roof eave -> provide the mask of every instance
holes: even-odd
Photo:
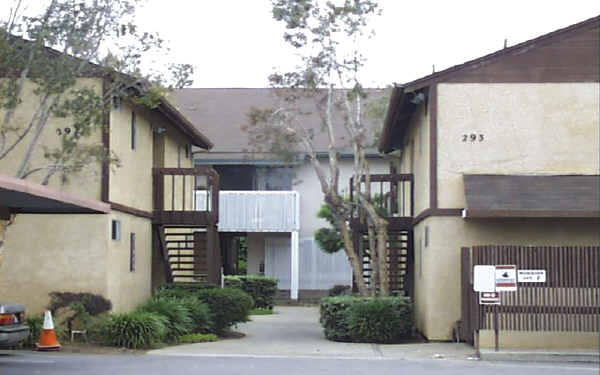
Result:
[[[159,111],[167,117],[187,136],[192,140],[192,144],[201,148],[208,150],[212,149],[214,145],[208,138],[198,131],[194,125],[185,117],[166,99],[162,98],[158,108]]]

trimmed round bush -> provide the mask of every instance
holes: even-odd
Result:
[[[221,289],[209,289],[199,290],[197,293],[198,298],[208,305],[213,315],[213,329],[216,334],[221,334],[231,327],[239,323],[249,321],[248,315],[250,310],[253,306],[254,302],[251,296],[239,289],[229,288]]]
[[[348,342],[391,343],[397,343],[411,336],[413,325],[413,309],[409,297],[381,297],[371,298],[344,296],[323,298],[320,307],[320,321],[324,329],[325,337],[330,340]]]
[[[176,341],[178,337],[186,334],[192,332],[194,325],[190,312],[180,300],[174,298],[160,297],[154,297],[138,308],[138,311],[143,312],[147,312],[157,314],[165,317],[165,326],[167,330],[165,336],[165,340],[170,341]]]
[[[154,313],[138,311],[127,313],[110,315],[100,323],[98,329],[105,344],[119,347],[134,348],[145,348],[152,347],[155,343],[160,342],[167,332],[165,317]]]
[[[278,279],[274,278],[257,275],[245,275],[241,276],[225,276],[225,284],[227,287],[240,289],[249,294],[254,299],[254,307],[257,308],[272,309],[274,305],[274,300],[277,290]]]
[[[348,324],[351,334],[352,340],[356,342],[381,343],[396,343],[409,337],[412,332],[412,309],[410,302],[400,297],[382,297],[365,300],[352,305],[349,310]]]
[[[326,338],[333,341],[350,342],[352,341],[352,335],[348,323],[349,313],[349,307],[358,302],[358,298],[349,296],[337,296],[333,297],[323,298],[320,305],[320,322],[324,330],[324,334]]]

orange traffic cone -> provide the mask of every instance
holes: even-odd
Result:
[[[45,311],[44,322],[40,340],[40,342],[36,344],[38,351],[56,351],[60,350],[61,346],[59,342],[55,331],[51,313],[49,310]]]

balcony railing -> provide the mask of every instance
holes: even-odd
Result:
[[[370,176],[370,184],[367,190],[367,184],[366,177],[362,176],[360,181],[359,188],[360,192],[365,193],[369,192],[369,197],[382,215],[388,219],[390,229],[400,228],[404,228],[411,225],[414,213],[413,174],[374,174]],[[353,221],[354,225],[360,225],[365,223],[366,213],[357,208],[353,214]],[[350,199],[354,200],[356,193],[354,188],[353,177],[350,180]]]
[[[154,223],[165,225],[186,225],[199,226],[216,224],[218,220],[219,204],[219,175],[215,170],[209,167],[198,167],[194,168],[153,168],[154,188]],[[204,196],[203,205],[196,202],[199,194]]]
[[[220,191],[219,198],[219,223],[218,228],[220,232],[291,232],[299,230],[299,194],[294,191]],[[206,193],[198,191],[196,201],[199,207],[205,206],[208,202]]]

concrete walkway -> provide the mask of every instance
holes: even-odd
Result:
[[[329,341],[324,338],[321,327],[318,321],[319,317],[318,307],[276,307],[274,315],[256,316],[251,316],[252,321],[238,326],[235,330],[246,334],[244,338],[223,340],[216,342],[180,345],[147,352],[152,355],[171,355],[221,357],[225,356],[238,357],[268,357],[272,358],[285,357],[347,358],[362,359],[459,359],[463,360],[473,355],[474,349],[466,344],[447,343],[383,345],[373,344],[342,343]]]
[[[287,307],[279,306],[274,309],[277,314],[262,316],[251,316],[252,321],[238,326],[235,330],[244,333],[245,337],[237,339],[227,339],[216,342],[180,345],[157,350],[149,351],[149,355],[160,355],[222,357],[293,358],[375,359],[414,360],[434,359],[441,360],[474,360],[475,349],[464,343],[441,342],[387,345],[377,344],[342,343],[325,340],[319,321],[319,312],[317,307]],[[502,350],[498,352],[491,350],[482,350],[480,359],[494,361],[514,361],[543,362],[554,361],[567,362],[600,363],[600,357],[596,351],[516,351]]]

